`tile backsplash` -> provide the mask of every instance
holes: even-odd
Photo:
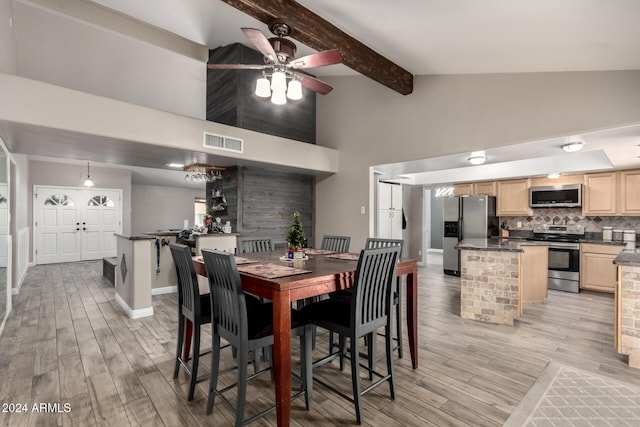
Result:
[[[533,225],[550,224],[578,224],[584,227],[585,232],[601,232],[603,226],[610,226],[616,229],[640,231],[640,217],[620,216],[583,216],[580,208],[534,208],[532,216],[512,217],[500,217],[500,223],[506,222],[509,230],[533,230]],[[517,227],[517,222],[522,222],[522,228]]]

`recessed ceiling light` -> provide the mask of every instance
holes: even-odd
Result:
[[[562,145],[562,149],[566,152],[576,152],[580,150],[585,146],[584,142],[580,141],[573,141]]]
[[[560,177],[560,173],[550,173],[546,176],[550,179],[556,179]]]
[[[176,163],[168,163],[164,165],[173,168],[180,168],[180,169],[184,167],[184,164]]]
[[[487,159],[487,157],[483,155],[476,155],[469,158],[468,157],[468,161],[474,165],[479,165],[484,163]]]

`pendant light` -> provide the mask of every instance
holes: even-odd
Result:
[[[83,185],[86,187],[93,187],[94,183],[93,182],[90,178],[89,162],[87,162],[87,177]]]

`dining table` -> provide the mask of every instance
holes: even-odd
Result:
[[[290,331],[292,302],[322,295],[353,286],[357,266],[358,254],[342,254],[318,250],[309,250],[305,260],[288,260],[282,251],[247,253],[235,257],[241,279],[243,291],[259,297],[271,300],[273,309],[273,331],[274,335],[273,356],[277,425],[281,427],[289,426],[291,409],[291,336]],[[406,314],[410,354],[413,370],[418,367],[417,318],[417,259],[400,259],[397,266],[396,276],[406,276]],[[206,270],[202,257],[193,257],[196,274],[206,276]]]

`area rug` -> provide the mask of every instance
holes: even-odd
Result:
[[[504,425],[508,427],[534,426],[640,426],[640,386],[618,381],[593,373],[551,362],[538,380],[529,391]]]

